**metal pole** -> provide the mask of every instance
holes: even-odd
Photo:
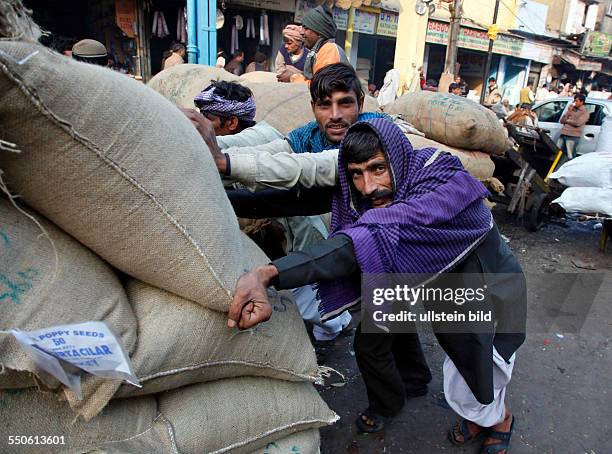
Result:
[[[455,71],[458,51],[458,39],[461,25],[462,9],[463,0],[454,0],[454,8],[451,17],[449,32],[449,41],[447,47],[444,72],[455,75]]]
[[[347,57],[350,62],[352,44],[354,28],[355,8],[351,6],[348,13],[347,28],[346,33],[344,50]],[[354,62],[354,63],[356,67],[356,62]]]
[[[197,17],[196,0],[187,0],[187,38],[188,42],[187,45],[186,50],[188,58],[188,63],[192,63],[194,64],[198,62],[197,32]]]
[[[488,79],[490,71],[492,58],[492,53],[494,41],[490,39],[489,42],[488,52],[487,59],[483,75],[483,82],[480,97],[480,104],[482,105],[484,102],[486,90],[488,89]],[[495,7],[494,11],[493,24],[496,24],[499,10],[500,0],[496,0]]]

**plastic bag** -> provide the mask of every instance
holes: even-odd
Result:
[[[593,152],[575,158],[562,165],[559,169],[550,175],[550,178],[555,179],[567,186],[574,187],[612,188],[612,150],[609,151]]]

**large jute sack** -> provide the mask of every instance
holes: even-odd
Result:
[[[179,107],[194,108],[193,98],[205,88],[210,85],[211,80],[240,81],[239,77],[221,68],[214,67],[196,64],[181,64],[172,67],[157,74],[148,82],[148,86],[164,96]]]
[[[265,446],[269,443],[284,438],[292,433],[320,427],[334,422],[339,418],[327,406],[310,383],[292,383],[286,381],[252,377],[242,377],[189,386],[158,395],[159,411],[172,425],[178,450],[183,454],[198,453],[248,453]]]
[[[137,327],[136,320],[120,282],[108,265],[80,244],[37,214],[19,210],[4,198],[0,198],[0,305],[0,330],[16,328],[26,331],[61,325],[91,321],[104,321],[121,341],[127,353],[132,353],[136,345]],[[97,414],[107,403],[120,386],[120,381],[103,379],[88,374],[84,375],[82,382],[83,400],[77,400],[75,395],[54,378],[38,368],[32,359],[17,343],[12,335],[0,333],[0,388],[10,388],[32,386],[38,383],[64,394],[75,411],[87,420]]]
[[[274,292],[269,296],[274,311],[270,320],[248,331],[241,332],[227,328],[227,315],[203,307],[169,293],[136,281],[130,281],[127,286],[127,293],[138,320],[138,346],[131,358],[135,373],[143,386],[141,389],[125,384],[116,395],[120,397],[154,393],[174,389],[191,384],[238,376],[261,376],[294,381],[315,381],[317,377],[317,366],[316,357],[291,292]]]
[[[151,431],[157,414],[157,405],[154,397],[148,396],[113,401],[97,416],[88,422],[77,420],[66,402],[61,402],[52,394],[32,389],[19,389],[17,390],[0,390],[0,417],[3,442],[2,452],[6,454],[15,453],[83,453],[108,444],[113,445]],[[164,434],[158,434],[155,441],[146,443],[150,446],[163,446],[171,444]],[[9,435],[20,436],[20,444],[9,444]],[[139,452],[155,452],[154,449]]]
[[[504,154],[511,146],[506,131],[492,111],[476,103],[465,98],[449,94],[421,91],[403,95],[385,108],[385,112],[392,114],[400,114],[424,134],[428,138],[444,144],[462,149],[480,151],[491,154]]]
[[[295,433],[279,440],[268,443],[262,448],[256,449],[249,454],[319,454],[320,450],[320,436],[318,428]]]
[[[446,151],[458,157],[466,170],[476,179],[483,180],[492,177],[495,169],[495,165],[488,154],[482,152],[462,150],[455,148],[415,134],[406,134],[414,149],[419,149],[431,147]]]
[[[276,76],[276,73],[265,71],[253,71],[251,72],[242,74],[240,77],[240,82],[259,83],[279,83]]]
[[[117,268],[134,277],[220,311],[227,310],[231,292],[244,268],[239,228],[232,208],[224,192],[217,170],[203,141],[189,120],[167,100],[152,90],[116,72],[93,65],[80,63],[35,44],[4,41],[0,43],[0,138],[16,144],[22,153],[0,153],[0,167],[9,189],[21,195],[27,203]]]

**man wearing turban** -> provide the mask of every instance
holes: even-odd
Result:
[[[303,30],[301,26],[293,24],[289,24],[284,29],[282,33],[284,43],[279,49],[275,62],[277,77],[281,82],[289,82],[290,77],[294,74],[303,74],[303,71],[307,56],[308,50],[304,48]]]

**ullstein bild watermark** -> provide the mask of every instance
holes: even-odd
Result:
[[[579,332],[587,321],[592,308],[596,307],[598,303],[605,304],[612,289],[612,283],[605,281],[605,273],[569,273],[528,275],[518,274],[447,273],[438,276],[406,274],[363,274],[362,279],[362,329],[366,332],[415,332],[417,324],[430,323],[435,332],[458,333],[514,333],[527,331],[544,333],[554,329],[565,332]]]

